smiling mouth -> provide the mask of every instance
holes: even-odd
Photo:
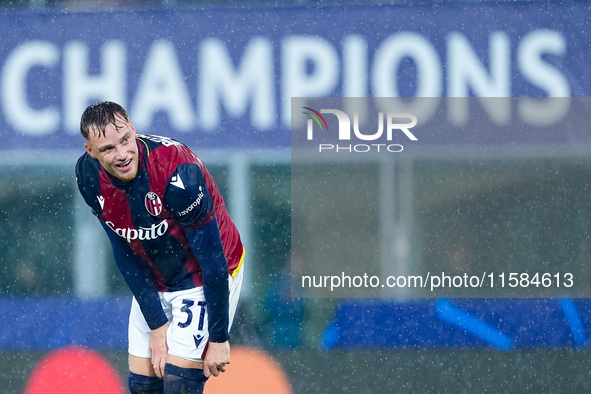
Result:
[[[121,164],[116,165],[116,167],[120,168],[124,168],[128,166],[131,163],[132,159],[129,159],[129,160]]]

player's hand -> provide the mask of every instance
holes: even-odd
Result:
[[[152,365],[155,373],[158,378],[163,378],[165,365],[166,365],[166,359],[168,352],[168,347],[166,341],[166,335],[168,327],[168,324],[164,324],[164,325],[158,328],[151,331],[150,343],[151,359]]]
[[[226,372],[226,364],[230,364],[230,346],[228,341],[220,343],[209,342],[204,360],[203,361],[203,372],[205,377],[213,376],[216,377],[222,372]]]

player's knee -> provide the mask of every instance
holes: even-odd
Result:
[[[166,364],[164,374],[164,393],[168,394],[184,392],[194,394],[203,394],[204,385],[208,378],[205,377],[202,369],[187,368],[183,368],[170,364]]]
[[[157,377],[153,377],[149,376],[141,375],[130,372],[128,378],[128,384],[131,394],[163,394],[163,380]]]

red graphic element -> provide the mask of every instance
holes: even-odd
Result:
[[[33,371],[26,385],[24,394],[53,394],[76,393],[99,394],[125,394],[124,384],[118,373],[110,363],[100,354],[89,349],[69,346],[52,352],[39,362]]]
[[[320,117],[320,118],[323,122],[327,130],[328,130],[328,128],[327,123],[322,115],[317,111],[313,109],[308,107],[304,107],[304,108],[313,112]]]

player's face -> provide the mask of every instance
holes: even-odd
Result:
[[[85,144],[85,148],[90,155],[98,160],[108,173],[124,181],[129,181],[135,178],[139,167],[138,150],[135,139],[136,131],[131,121],[128,121],[117,115],[115,124],[106,125],[105,136],[91,132],[88,139]]]

